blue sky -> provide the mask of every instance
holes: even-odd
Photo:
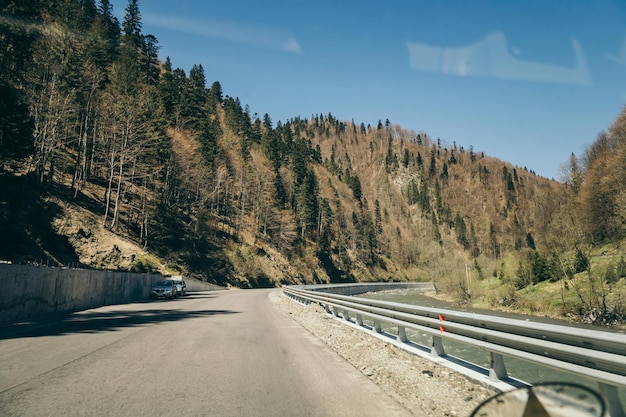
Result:
[[[560,168],[572,152],[579,156],[601,131],[607,129],[626,104],[626,0],[523,0],[371,1],[367,0],[269,1],[139,0],[144,34],[155,34],[161,48],[160,57],[170,56],[173,66],[188,71],[194,63],[203,65],[208,85],[217,80],[222,84],[224,94],[238,98],[261,116],[267,112],[274,122],[329,112],[340,119],[374,125],[387,119],[405,128],[428,133],[432,138],[494,156],[549,178],[560,179]],[[127,0],[113,0],[115,14],[122,20]]]

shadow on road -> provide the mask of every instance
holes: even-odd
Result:
[[[216,298],[218,295],[215,293],[209,292],[185,292],[187,293],[180,298],[185,299],[190,299],[188,298],[195,299]]]
[[[123,328],[135,327],[164,322],[174,322],[217,315],[234,314],[238,311],[222,310],[205,310],[187,311],[175,309],[159,309],[155,308],[138,311],[119,310],[109,311],[91,310],[56,316],[52,318],[38,320],[22,323],[0,325],[0,340],[48,336],[54,336],[81,333],[96,333],[119,330]],[[166,301],[173,302],[172,306],[176,305],[176,299]]]
[[[179,296],[172,298],[163,298],[165,297],[154,299],[148,299],[131,302],[134,303],[149,303],[161,301],[166,301],[172,302],[185,300],[192,299],[201,299],[216,298],[217,294],[209,292],[188,292],[183,296]]]

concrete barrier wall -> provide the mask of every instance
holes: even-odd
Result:
[[[76,311],[108,305],[117,304],[148,298],[150,289],[153,282],[164,277],[158,274],[141,274],[126,272],[117,272],[32,266],[28,265],[0,265],[0,323],[13,322],[51,314]]]
[[[225,287],[199,280],[189,277],[180,277],[172,276],[171,279],[183,279],[185,282],[187,292],[212,291],[219,290],[226,290],[227,288]]]

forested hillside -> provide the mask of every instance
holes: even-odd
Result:
[[[549,180],[465,146],[446,143],[425,133],[406,130],[383,117],[375,125],[338,119],[329,113],[297,116],[276,122],[267,113],[261,116],[222,89],[198,63],[186,73],[167,58],[160,59],[158,39],[143,32],[138,0],[129,0],[122,23],[115,18],[109,0],[70,0],[54,1],[8,1],[0,14],[0,259],[22,262],[187,274],[212,282],[244,287],[275,286],[282,283],[345,282],[367,280],[433,280],[441,290],[466,303],[477,298],[487,281],[498,287],[492,303],[511,304],[521,299],[520,291],[545,282],[556,283],[574,294],[580,314],[596,309],[622,315],[621,293],[626,269],[620,245],[626,230],[626,111],[581,155],[566,163],[563,182]],[[612,257],[598,269],[590,268],[592,256],[600,247]],[[591,285],[595,292],[582,292]]]

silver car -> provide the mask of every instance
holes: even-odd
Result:
[[[176,295],[179,296],[184,296],[186,292],[186,283],[181,279],[174,279],[173,281],[177,291],[176,290]]]
[[[150,299],[163,298],[173,298],[177,293],[177,289],[175,284],[173,280],[160,280],[162,281],[157,281],[152,285],[150,293]]]

